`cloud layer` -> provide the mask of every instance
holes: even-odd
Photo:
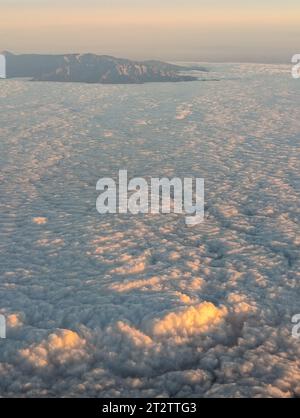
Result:
[[[287,67],[230,65],[213,67],[206,82],[136,86],[98,86],[46,83],[42,84],[8,80],[1,83],[0,98],[1,169],[0,312],[7,317],[7,339],[0,341],[0,396],[92,396],[241,397],[250,396],[291,397],[300,396],[300,342],[292,337],[291,316],[300,312],[299,291],[299,134],[300,130],[299,111],[300,99]],[[129,176],[198,176],[206,179],[206,218],[204,223],[188,229],[181,215],[101,216],[96,211],[96,182],[100,177],[117,176],[120,168],[129,170]]]

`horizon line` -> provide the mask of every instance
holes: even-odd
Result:
[[[59,52],[16,52],[16,53],[6,49],[0,50],[0,55],[10,54],[15,55],[42,55],[53,56],[57,55],[61,56],[68,55],[87,55],[89,54],[99,56],[104,56],[116,58],[121,59],[127,59],[133,61],[141,62],[148,61],[161,61],[169,63],[182,63],[223,64],[270,64],[287,65],[291,63],[291,58],[289,61],[273,59],[270,58],[269,60],[251,59],[232,60],[228,59],[218,60],[211,60],[206,58],[200,59],[181,59],[173,58],[175,59],[155,58],[146,58],[142,59],[138,58],[129,58],[125,55],[113,55],[108,53],[86,52],[67,52],[63,53]]]

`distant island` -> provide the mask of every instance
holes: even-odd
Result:
[[[114,84],[137,84],[151,82],[171,82],[194,81],[199,79],[194,76],[183,73],[192,70],[207,71],[203,68],[196,67],[186,67],[153,60],[151,61],[134,61],[127,59],[116,58],[111,56],[91,54],[92,53],[82,54],[50,55],[36,54],[24,54],[18,55],[5,51],[0,54],[6,55],[6,72],[7,78],[13,78],[18,77],[27,78],[36,81],[75,82],[91,83]]]

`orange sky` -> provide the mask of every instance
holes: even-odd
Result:
[[[84,1],[54,0],[50,1],[46,0],[1,0],[0,30],[1,48],[19,52],[87,52],[107,53],[135,58],[194,59],[231,60],[246,59],[253,60],[265,58],[269,60],[284,60],[292,54],[297,52],[300,29],[299,21],[300,11],[300,2],[292,0],[255,1],[249,2],[233,0],[226,1],[216,0],[186,0],[182,2],[165,0],[163,5],[155,0],[150,1],[120,0],[101,1],[88,0]]]

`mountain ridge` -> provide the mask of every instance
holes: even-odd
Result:
[[[17,77],[30,78],[34,81],[78,82],[89,83],[114,84],[137,84],[149,82],[166,82],[197,81],[197,77],[183,73],[195,69],[195,67],[186,67],[155,60],[138,61],[115,57],[107,55],[97,55],[92,53],[76,54],[22,54],[18,55],[7,51],[1,52],[6,58],[6,67],[7,78],[13,78]],[[206,71],[205,69],[197,67],[197,70]]]

